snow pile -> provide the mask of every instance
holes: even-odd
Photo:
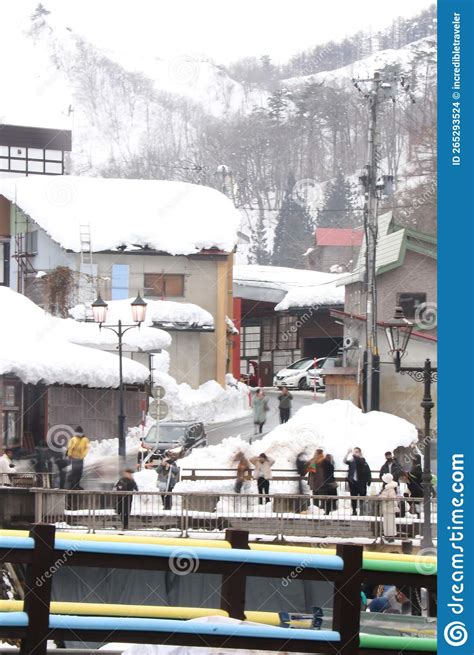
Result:
[[[304,287],[297,287],[290,289],[283,300],[275,306],[275,311],[281,311],[293,308],[311,307],[314,308],[318,306],[327,305],[344,304],[344,287],[337,287],[335,282],[331,281],[317,285]]]
[[[0,321],[0,374],[15,374],[25,383],[65,384],[80,385],[97,388],[119,387],[119,367],[116,355],[74,344],[69,342],[82,330],[91,328],[98,331],[98,326],[81,324],[49,315],[27,298],[5,287],[0,286],[0,305],[2,309],[2,321]],[[124,358],[123,363],[123,378],[126,383],[135,384],[142,383],[148,378],[148,369],[137,362]],[[154,334],[152,339],[163,344],[169,337],[165,332],[149,328]]]
[[[383,412],[374,412],[364,413],[351,402],[343,400],[334,400],[321,404],[315,403],[301,408],[288,423],[279,426],[252,445],[237,436],[225,439],[220,444],[196,450],[181,461],[181,468],[198,468],[226,469],[237,467],[233,459],[238,450],[250,457],[266,451],[275,461],[274,468],[295,470],[295,462],[298,454],[303,451],[308,458],[312,456],[316,448],[320,447],[334,456],[336,469],[344,469],[343,458],[349,448],[360,447],[371,468],[378,469],[385,460],[384,453],[399,446],[408,446],[417,440],[417,431],[415,426],[402,418]],[[204,490],[206,486],[211,490],[218,488],[225,491],[221,481],[214,481],[200,483],[184,482],[175,487],[177,491]]]
[[[211,314],[196,304],[163,300],[154,300],[146,299],[147,311],[144,325],[160,324],[164,326],[183,326],[207,328],[212,329],[214,325],[214,320]],[[134,299],[108,301],[107,322],[116,323],[119,319],[128,323],[132,321],[131,304]],[[79,304],[72,308],[69,313],[77,321],[84,321],[92,316],[91,307],[84,304]]]
[[[164,387],[166,393],[164,399],[170,410],[166,420],[198,420],[206,423],[210,423],[236,419],[248,415],[250,411],[248,405],[248,387],[244,384],[237,381],[231,376],[227,376],[225,389],[215,381],[211,380],[200,385],[198,389],[194,389],[185,383],[178,384],[174,378],[164,372],[154,371],[154,383]]]
[[[286,267],[251,265],[238,265],[233,267],[233,278],[235,283],[250,286],[254,286],[263,287],[288,291],[295,287],[304,287],[323,284],[336,280],[339,276],[329,273],[310,270],[295,269]]]
[[[342,276],[337,274],[308,270],[295,269],[282,267],[251,265],[236,265],[233,272],[234,280],[237,290],[235,295],[239,296],[239,287],[245,288],[266,289],[281,293],[274,298],[280,301],[275,310],[280,311],[295,307],[310,307],[323,305],[344,304],[344,293],[342,289],[336,287],[336,283]]]
[[[72,176],[38,176],[10,179],[0,179],[0,193],[16,204],[65,249],[80,252],[80,225],[85,222],[90,225],[93,252],[119,249],[136,250],[142,248],[151,249],[175,255],[186,255],[214,248],[230,253],[236,244],[240,220],[239,212],[225,195],[211,188],[182,182],[166,181],[76,177]]]

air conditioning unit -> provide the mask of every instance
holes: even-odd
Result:
[[[357,339],[348,336],[343,338],[343,345],[344,349],[351,349],[356,348],[358,347],[358,343]]]

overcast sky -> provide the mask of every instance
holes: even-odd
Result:
[[[397,16],[409,17],[431,4],[431,0],[358,0],[240,0],[232,2],[224,0],[42,0],[43,5],[69,26],[103,48],[117,52],[134,51],[138,60],[141,55],[153,55],[168,58],[185,54],[203,54],[219,63],[227,63],[245,56],[269,54],[275,62],[282,62],[301,50],[332,39],[337,40],[363,29],[378,29],[386,26]],[[9,0],[1,3],[0,14],[20,11],[29,12],[40,0]]]

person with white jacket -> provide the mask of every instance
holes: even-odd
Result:
[[[393,542],[396,535],[396,524],[395,520],[397,505],[397,483],[391,473],[386,473],[381,477],[385,485],[379,496],[384,499],[381,503],[381,510],[383,522],[383,532],[384,536],[388,542]]]
[[[249,461],[255,466],[253,473],[254,478],[257,482],[258,492],[260,496],[259,499],[259,504],[263,504],[263,495],[267,496],[264,502],[270,502],[268,497],[269,491],[270,481],[272,477],[272,473],[271,468],[275,461],[264,453],[261,453],[258,457],[250,457]]]
[[[10,486],[10,474],[15,472],[15,467],[12,461],[13,451],[10,449],[8,447],[0,458],[0,486]]]

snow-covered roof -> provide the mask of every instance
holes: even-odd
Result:
[[[31,176],[23,178],[0,179],[0,194],[12,201],[54,240],[67,250],[80,251],[80,226],[89,225],[93,251],[146,248],[175,255],[187,255],[214,248],[227,252],[232,251],[237,242],[237,233],[240,223],[240,215],[230,200],[222,193],[212,188],[182,182],[79,177],[71,176]]]
[[[408,249],[430,257],[436,258],[436,238],[410,229],[393,225],[391,210],[378,217],[376,260],[376,275],[381,274],[398,267],[403,263],[406,251]],[[340,286],[362,281],[364,276],[366,262],[366,242],[364,238],[359,254],[357,263],[354,269],[350,274],[342,275],[337,283]]]
[[[344,304],[344,294],[341,289],[336,288],[336,282],[342,275],[316,271],[279,267],[252,265],[234,266],[234,296],[277,302],[276,311],[310,306]]]
[[[102,388],[117,387],[119,383],[118,356],[96,349],[101,346],[118,342],[114,334],[105,330],[100,331],[97,325],[76,322],[72,319],[63,319],[51,316],[26,297],[0,285],[0,305],[2,309],[2,320],[0,324],[0,374],[15,374],[25,383],[68,384]],[[139,330],[131,330],[125,335],[130,346],[144,350],[164,348],[170,343],[170,336],[161,330],[146,327]],[[123,381],[132,384],[143,383],[149,376],[148,368],[125,357],[123,363]],[[80,344],[95,345],[93,349]]]
[[[214,329],[214,318],[210,313],[196,304],[163,300],[157,300],[147,299],[147,309],[145,326],[158,325],[164,328]],[[130,305],[134,298],[122,300],[107,301],[108,308],[107,317],[107,322],[116,323],[119,319],[129,323],[132,319]],[[70,316],[79,321],[83,321],[91,316],[91,310],[83,304],[79,304],[70,310]],[[157,332],[162,334],[161,330],[152,329],[153,333]],[[133,335],[135,331],[131,331],[125,336]],[[147,332],[143,327],[139,330]]]

